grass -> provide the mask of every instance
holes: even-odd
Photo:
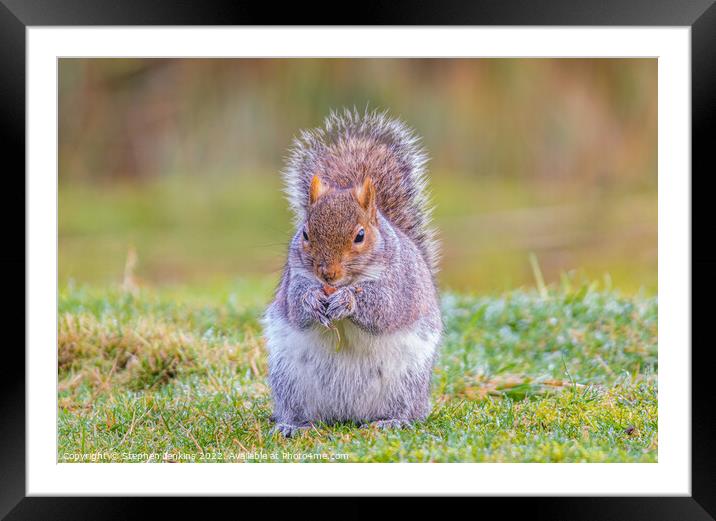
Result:
[[[626,297],[598,284],[576,284],[566,278],[561,285],[518,290],[495,296],[471,296],[446,293],[442,301],[447,333],[433,379],[433,409],[428,418],[411,429],[392,431],[360,429],[350,423],[333,426],[318,425],[290,441],[270,433],[271,398],[266,382],[266,356],[258,318],[270,296],[272,281],[240,282],[212,291],[177,289],[123,291],[119,289],[65,286],[60,292],[58,327],[58,461],[238,461],[581,462],[657,462],[657,298],[640,295]]]

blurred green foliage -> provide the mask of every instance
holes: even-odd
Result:
[[[547,282],[558,280],[563,272],[576,271],[591,279],[609,276],[614,287],[629,292],[642,288],[652,294],[657,287],[657,63],[656,59],[60,59],[59,181],[59,280],[103,285],[122,281],[129,250],[137,252],[136,278],[140,285],[190,284],[208,287],[246,276],[272,284],[281,268],[291,225],[278,174],[292,137],[302,128],[318,126],[331,107],[386,108],[418,131],[431,157],[430,174],[439,231],[443,241],[442,286],[461,291],[498,291],[533,282],[528,253],[535,252]]]

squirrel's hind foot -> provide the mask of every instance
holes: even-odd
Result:
[[[278,433],[282,434],[284,437],[289,438],[294,436],[300,433],[301,431],[309,428],[309,425],[301,424],[301,425],[278,422],[270,431],[271,434]]]
[[[374,427],[382,430],[385,429],[393,429],[412,428],[413,425],[411,421],[403,419],[385,419],[362,424],[360,427],[361,428],[365,429]]]

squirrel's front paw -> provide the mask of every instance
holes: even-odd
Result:
[[[327,300],[327,306],[325,312],[327,318],[331,321],[340,320],[349,316],[355,311],[356,301],[353,288],[349,287],[342,287],[334,292]]]
[[[305,310],[312,319],[320,323],[325,327],[329,327],[330,321],[326,314],[326,306],[327,308],[326,296],[322,288],[315,288],[308,291],[304,296],[302,303]]]

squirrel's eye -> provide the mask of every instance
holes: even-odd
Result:
[[[307,241],[309,240],[308,235],[305,229],[304,228],[302,232],[303,238],[306,242]]]
[[[363,242],[365,236],[365,232],[363,228],[361,228],[357,234],[354,240],[355,243],[359,243]]]

